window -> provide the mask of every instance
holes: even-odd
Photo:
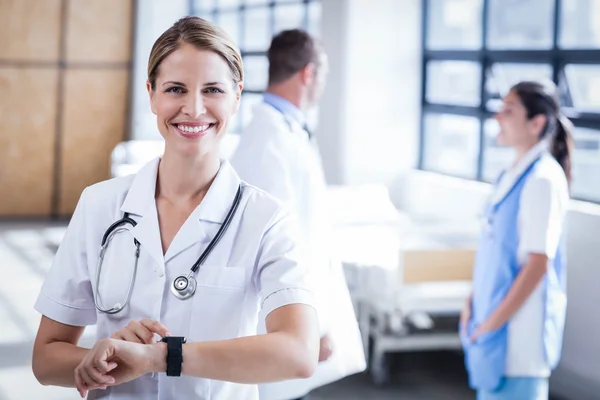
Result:
[[[453,1],[437,0],[430,0],[430,11],[427,17],[427,26],[432,28],[427,30],[427,37],[428,47],[434,49],[444,49],[448,48],[455,49],[478,49],[481,44],[480,40],[482,27],[481,20],[481,1],[477,0],[457,0]]]
[[[564,48],[575,49],[591,49],[600,47],[600,17],[600,0],[570,0],[566,1],[562,1],[561,19],[559,45]]]
[[[501,103],[501,99],[506,95],[512,86],[520,81],[529,80],[552,79],[552,66],[548,64],[505,63],[494,63],[489,68],[486,75],[487,108],[492,111],[496,111]]]
[[[495,183],[499,177],[501,172],[506,168],[506,161],[514,159],[514,151],[509,147],[504,147],[497,144],[496,138],[499,132],[499,126],[496,120],[490,118],[485,121],[484,126],[484,139],[482,180],[491,183]]]
[[[573,196],[580,199],[600,202],[600,23],[600,0],[422,0],[424,32],[423,41],[423,74],[422,113],[419,168],[465,178],[494,183],[502,170],[509,166],[514,157],[513,150],[498,145],[496,139],[499,128],[492,115],[500,108],[502,98],[514,84],[522,80],[552,80],[557,84],[563,113],[568,116],[576,127],[573,160]]]
[[[479,145],[479,120],[475,118],[462,116],[443,114],[430,114],[426,117],[425,124],[426,144],[425,165],[428,169],[472,179],[476,178],[477,168],[477,160]]]
[[[489,6],[489,11],[486,15],[489,29],[487,40],[487,46],[491,49],[550,49],[553,44],[553,20],[555,0],[488,0]]]
[[[428,74],[431,78],[427,81],[427,100],[432,103],[473,105],[474,106],[479,105],[480,87],[480,65],[472,62],[458,61],[433,61],[428,64]]]
[[[584,128],[577,128],[574,135],[575,149],[573,157],[572,174],[572,194],[581,199],[598,201],[600,198],[600,130],[596,130]]]
[[[582,65],[570,64],[565,67],[565,76],[569,91],[572,106],[578,110],[592,112],[600,112],[600,65]]]
[[[238,114],[232,123],[231,132],[238,133],[250,120],[253,105],[260,101],[268,79],[268,64],[266,53],[272,37],[281,30],[295,28],[305,29],[314,36],[319,37],[321,9],[320,0],[190,0],[190,14],[199,16],[217,24],[227,32],[239,47],[243,57],[245,78],[245,85]]]

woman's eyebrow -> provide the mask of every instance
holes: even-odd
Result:
[[[176,81],[168,81],[163,83],[163,86],[170,84],[182,86],[187,86],[184,83]]]

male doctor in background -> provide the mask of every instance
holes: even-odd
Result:
[[[364,370],[366,365],[360,334],[341,264],[334,261],[331,252],[330,228],[327,218],[326,185],[319,152],[306,125],[306,113],[316,104],[324,89],[328,68],[327,57],[320,45],[306,32],[296,29],[284,31],[274,37],[268,50],[269,68],[269,82],[263,101],[255,106],[252,120],[242,133],[239,144],[230,161],[241,179],[264,190],[295,207],[300,220],[304,238],[308,246],[307,259],[318,281],[319,319],[321,330],[321,346],[320,363],[315,374],[309,379],[282,382],[259,386],[261,400],[289,400],[306,396],[311,390]]]

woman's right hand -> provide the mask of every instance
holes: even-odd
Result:
[[[139,321],[135,320],[130,321],[127,326],[117,331],[111,335],[111,338],[118,339],[130,342],[145,344],[152,344],[154,341],[154,334],[156,333],[162,337],[166,336],[170,336],[168,329],[161,323],[157,321],[149,319],[143,319]]]

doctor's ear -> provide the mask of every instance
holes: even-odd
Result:
[[[151,110],[156,116],[156,112],[154,102],[155,94],[155,90],[152,89],[152,85],[150,81],[147,81],[146,84],[147,90],[149,95]]]
[[[315,78],[316,74],[316,65],[313,63],[309,63],[299,71],[301,80],[303,84],[309,84],[313,82]]]

